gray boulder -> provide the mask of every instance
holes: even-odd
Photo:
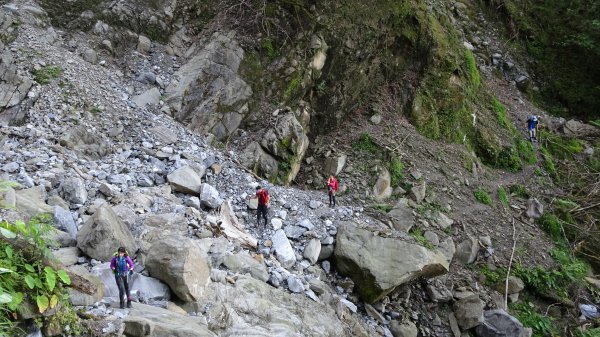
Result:
[[[31,217],[44,213],[53,213],[53,208],[46,204],[45,199],[46,194],[43,187],[34,187],[29,189],[17,190],[15,192],[15,204],[16,208],[19,212],[23,213],[28,216]]]
[[[223,203],[223,199],[219,196],[219,192],[212,186],[206,183],[201,184],[200,196],[200,200],[201,204],[207,207],[212,208],[217,208]]]
[[[484,312],[484,319],[483,324],[478,325],[475,329],[475,332],[478,337],[524,337],[525,333],[523,325],[514,317],[510,315],[500,308],[499,310],[492,310]]]
[[[415,324],[410,321],[407,321],[402,323],[394,320],[390,324],[390,331],[394,337],[418,337],[418,329]]]
[[[287,280],[288,287],[291,292],[296,293],[301,293],[305,291],[305,288],[303,284],[297,277],[293,276],[289,276]]]
[[[70,234],[73,239],[75,239],[78,231],[78,227],[75,222],[70,211],[66,210],[59,206],[55,206],[53,215],[54,225],[57,228]]]
[[[391,219],[393,225],[396,230],[401,231],[407,233],[411,229],[415,222],[415,217],[412,210],[408,204],[408,200],[402,197],[391,210],[387,214]]]
[[[531,218],[536,219],[540,218],[543,215],[544,211],[544,205],[535,198],[533,198],[528,200],[527,204],[527,208],[526,215]]]
[[[66,268],[71,272],[83,278],[89,282],[94,285],[94,290],[93,294],[86,294],[72,288],[67,288],[69,296],[69,300],[73,305],[80,306],[90,306],[97,302],[101,300],[105,294],[104,291],[104,286],[101,279],[89,272],[85,266],[81,265],[74,265]],[[115,283],[113,275],[112,282]]]
[[[110,205],[104,204],[86,221],[81,229],[77,234],[77,246],[88,256],[101,261],[109,261],[116,250],[119,246],[123,246],[131,252],[135,252],[137,248],[133,237],[130,231],[127,227],[115,213]]]
[[[154,277],[168,284],[175,295],[180,299],[188,302],[195,301],[201,298],[204,292],[205,287],[210,280],[210,273],[209,258],[191,239],[184,237],[171,236],[156,242],[150,248],[145,264],[150,276]]]
[[[167,177],[167,179],[174,191],[190,194],[195,194],[199,193],[202,185],[201,177],[204,172],[197,172],[189,166],[184,166],[170,173]]]
[[[342,155],[333,156],[326,159],[325,164],[325,175],[330,176],[328,175],[333,175],[337,176],[343,169],[346,163],[347,159],[347,155],[344,154],[340,154]]]
[[[464,264],[468,264],[472,263],[476,260],[478,251],[479,251],[479,246],[477,241],[474,237],[469,237],[469,238],[460,243],[456,249],[455,258],[460,262]]]
[[[223,260],[223,263],[227,268],[236,273],[240,273],[244,274],[249,273],[253,277],[262,281],[266,283],[269,279],[269,274],[266,267],[264,263],[257,260],[253,258],[245,251],[238,252],[240,253],[226,255]]]
[[[217,335],[209,330],[207,325],[197,317],[184,315],[170,310],[134,302],[132,308],[127,316],[123,320],[124,329],[123,333],[125,336],[138,337],[154,336],[185,337],[216,337]]]
[[[458,301],[454,304],[454,314],[457,321],[461,329],[466,330],[473,328],[479,325],[484,322],[484,318],[483,313],[484,304],[481,300],[477,295],[473,295],[466,298],[462,299]]]
[[[251,170],[255,173],[269,178],[276,177],[279,171],[278,162],[275,158],[263,149],[258,142],[251,142],[242,152],[240,156],[240,163],[245,167]]]
[[[444,255],[440,253],[431,251],[422,246],[394,238],[388,238],[380,237],[368,230],[360,228],[355,222],[342,222],[338,228],[335,256],[340,274],[348,276],[355,282],[355,290],[364,301],[371,303],[381,299],[400,285],[418,277],[432,277],[447,273],[449,265]]]
[[[86,48],[86,49],[82,51],[81,55],[84,61],[88,62],[95,65],[97,62],[97,58],[98,60],[97,54],[95,50],[91,48]]]
[[[320,240],[316,239],[311,239],[306,245],[302,256],[311,262],[311,264],[315,264],[318,260],[320,254],[321,248],[321,244]]]
[[[148,54],[152,45],[152,43],[150,39],[140,34],[138,38],[137,51],[143,54]]]
[[[145,242],[153,243],[167,236],[183,236],[187,234],[188,226],[186,218],[183,214],[171,213],[166,213],[162,214],[152,214],[147,216],[143,223],[145,227],[145,229],[141,237]]]
[[[296,256],[294,251],[284,231],[280,229],[275,232],[273,236],[272,241],[273,244],[272,247],[275,253],[277,260],[281,263],[284,268],[288,268],[294,265],[296,261]]]
[[[525,287],[523,280],[515,276],[511,275],[508,279],[508,289],[507,293],[510,295],[511,294],[515,294],[521,292]],[[506,289],[506,284],[504,279],[500,282],[494,286],[494,289],[503,294],[505,294],[504,293]]]
[[[417,203],[421,203],[424,199],[426,195],[426,183],[424,180],[423,182],[419,184],[412,187],[410,191],[410,197]]]
[[[64,146],[73,150],[82,156],[89,159],[98,159],[105,156],[111,152],[111,145],[105,140],[103,135],[95,133],[90,129],[83,125],[72,128],[69,128],[65,135],[60,139],[60,145]]]
[[[81,254],[80,250],[76,247],[64,247],[52,252],[52,255],[65,266],[70,266],[76,264]]]
[[[383,168],[373,188],[373,193],[376,200],[382,200],[388,198],[392,195],[393,190],[391,186],[391,175],[387,169]]]
[[[151,106],[159,104],[160,98],[161,95],[159,89],[155,87],[152,88],[138,95],[134,96],[133,96],[131,100],[139,107],[143,107],[147,105],[151,105]]]

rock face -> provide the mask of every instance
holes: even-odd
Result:
[[[234,272],[243,274],[248,273],[253,277],[260,280],[264,282],[268,281],[269,277],[269,274],[266,267],[264,263],[258,261],[253,258],[246,252],[243,251],[236,254],[231,254],[224,257],[223,263],[226,267]]]
[[[243,151],[240,156],[240,163],[244,166],[252,170],[257,174],[268,177],[276,177],[279,171],[278,162],[275,158],[264,150],[258,142],[251,142]]]
[[[17,66],[11,53],[2,53],[0,57],[0,124],[11,124],[23,122],[26,116],[21,112],[19,105],[26,98],[29,91],[33,84],[33,81],[20,75]],[[2,15],[3,30],[5,29],[4,25],[8,23],[7,27],[11,25],[13,21],[12,17],[7,15]]]
[[[216,33],[211,37],[211,41],[190,60],[180,68],[176,74],[180,81],[173,81],[167,88],[165,93],[167,102],[175,119],[187,124],[191,129],[202,132],[211,132],[219,140],[224,139],[235,131],[240,124],[248,109],[246,102],[252,94],[250,86],[237,74],[240,63],[244,56],[244,51],[233,38],[233,34],[225,35],[220,33]]]
[[[281,291],[268,284],[240,274],[234,287],[216,282],[209,285],[204,298],[200,300],[200,304],[208,308],[206,315],[209,319],[208,323],[212,331],[221,336],[311,336],[315,337],[348,336],[368,336],[351,317],[344,317],[348,324],[342,323],[332,308],[313,301],[304,296],[292,295]],[[223,321],[220,317],[232,317]]]
[[[191,239],[183,237],[172,236],[156,242],[151,247],[146,260],[146,266],[151,276],[167,283],[175,295],[181,300],[190,302],[198,299],[202,296],[205,287],[210,280],[210,267],[208,263],[208,258]]]
[[[126,247],[127,251],[134,252],[137,248],[133,236],[127,227],[115,213],[110,205],[104,204],[96,210],[93,216],[86,221],[81,229],[77,234],[77,246],[87,255],[95,259],[102,261],[109,261],[116,250],[120,246]]]
[[[275,127],[268,130],[260,143],[263,148],[285,165],[279,165],[283,168],[282,177],[283,183],[289,184],[296,176],[300,168],[301,163],[309,144],[309,140],[307,136],[307,130],[308,120],[303,124],[297,118],[296,114],[292,112],[288,112],[279,118]],[[297,111],[298,117],[302,120],[303,115],[310,115],[304,110]]]
[[[350,276],[355,283],[355,289],[364,301],[371,303],[380,299],[400,285],[417,277],[432,277],[447,273],[449,265],[444,255],[429,250],[419,245],[403,241],[399,239],[387,238],[376,236],[371,231],[360,228],[354,222],[342,222],[338,230],[335,256],[340,274]]]
[[[123,320],[124,326],[124,335],[133,337],[156,336],[189,337],[209,337],[218,336],[209,330],[207,325],[202,323],[197,317],[192,317],[176,313],[169,310],[155,307],[138,303],[133,303],[133,307],[130,311],[129,315]]]
[[[205,183],[201,185],[200,200],[201,204],[207,207],[212,208],[217,208],[223,203],[223,199],[219,196],[219,192],[212,186]]]

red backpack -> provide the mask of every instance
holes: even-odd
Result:
[[[269,196],[268,191],[264,189],[260,189],[257,193],[258,200],[258,204],[260,205],[264,205],[268,203],[269,201]]]

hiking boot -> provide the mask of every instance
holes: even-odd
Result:
[[[131,300],[128,300],[127,303],[127,308],[132,308],[132,304]]]
[[[125,302],[124,301],[120,301],[120,309],[125,309]]]

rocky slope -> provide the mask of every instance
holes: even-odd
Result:
[[[430,138],[457,139],[497,158],[506,142],[503,130],[480,136],[497,125],[488,108],[474,104],[473,117],[462,109],[483,96],[474,74],[508,106],[511,120],[520,125],[534,109],[514,86],[491,76],[499,68],[506,69],[505,79],[523,83],[523,72],[509,56],[496,55],[495,37],[460,31],[476,8],[457,2],[433,16],[425,14],[431,5],[419,4],[418,8],[397,8],[397,23],[365,19],[363,6],[354,13],[314,7],[296,15],[311,17],[309,27],[319,27],[319,22],[348,24],[349,29],[332,28],[317,32],[297,28],[298,22],[275,23],[279,35],[301,31],[296,47],[267,55],[279,38],[252,41],[253,30],[236,31],[255,21],[218,25],[243,7],[215,13],[196,2],[69,3],[62,11],[55,1],[19,1],[3,5],[1,13],[2,37],[0,180],[20,183],[2,194],[2,219],[11,221],[50,212],[60,247],[54,253],[68,269],[100,285],[94,294],[70,290],[70,297],[90,335],[173,336],[459,336],[472,332],[478,336],[497,336],[496,328],[511,336],[526,336],[529,330],[507,313],[502,292],[482,285],[471,265],[503,266],[511,257],[514,236],[527,252],[521,257],[526,264],[553,265],[546,253],[553,243],[531,222],[543,212],[541,202],[513,195],[509,209],[474,203],[473,187],[494,191],[500,185],[521,184],[536,177],[533,166],[515,174],[489,169],[462,144],[446,144]],[[131,285],[136,302],[132,309],[115,309],[117,289],[107,262],[116,248],[123,245],[136,255],[138,264]],[[324,192],[315,190],[326,173],[338,173],[342,184],[341,206],[328,209]],[[257,226],[252,197],[258,184],[268,189],[272,197],[268,227]],[[369,23],[369,30],[402,26],[401,37],[392,34],[387,42],[357,34],[356,18]],[[398,38],[407,49],[393,52],[379,64],[372,62],[373,51]],[[389,157],[400,157],[406,173],[402,185],[392,184]],[[433,112],[450,106],[463,112],[454,119],[444,119]],[[462,56],[472,48],[479,66],[473,75]],[[378,110],[366,114],[356,99],[364,94]],[[517,299],[524,282],[514,278],[508,293]],[[373,147],[361,148],[359,134],[369,134]],[[457,16],[448,22],[437,21],[444,10]],[[440,83],[451,86],[443,93],[429,90]],[[534,194],[556,188],[550,184],[530,190]],[[70,334],[45,327],[44,335]],[[353,77],[340,69],[346,67],[365,76]],[[289,7],[272,8],[285,18]],[[381,71],[395,60],[406,64]],[[273,25],[265,10],[258,18]],[[473,120],[485,120],[478,129],[470,125]],[[433,131],[434,138],[418,134],[425,130]],[[395,71],[402,74],[383,86]],[[576,132],[596,132],[580,125]],[[286,186],[295,180],[302,188]],[[409,85],[397,87],[400,78]]]

